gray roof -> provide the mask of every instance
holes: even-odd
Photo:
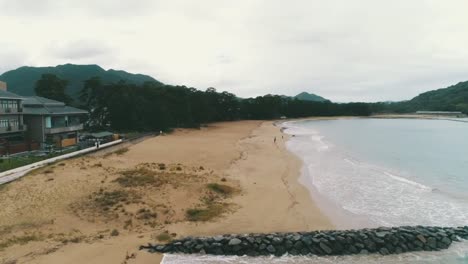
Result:
[[[31,96],[27,97],[23,97],[24,101],[23,102],[24,114],[37,115],[56,115],[77,114],[87,114],[88,112],[84,110],[69,106],[66,106],[65,103],[50,99],[38,96]]]
[[[67,106],[60,106],[44,107],[40,107],[24,106],[23,114],[40,115],[55,115],[76,114],[87,114],[88,112],[84,110],[73,107]]]
[[[50,106],[65,106],[65,103],[58,101],[42,97],[38,96],[30,96],[26,97],[23,97],[23,105],[31,105]]]
[[[9,92],[5,90],[0,89],[0,98],[13,99],[22,99],[22,97],[13,93]]]

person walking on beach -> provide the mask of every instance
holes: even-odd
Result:
[[[274,137],[274,143],[276,143],[276,137]]]

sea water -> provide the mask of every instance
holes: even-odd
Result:
[[[286,124],[286,133],[294,135],[287,145],[289,149],[303,160],[304,164],[302,180],[305,185],[315,190],[318,199],[322,198],[330,204],[335,206],[348,216],[345,221],[341,219],[334,219],[332,210],[337,208],[324,208],[338,227],[419,225],[456,226],[468,225],[468,123],[440,120],[398,119],[372,119],[346,119],[315,121],[291,122]]]
[[[300,180],[310,191],[311,197],[338,228],[357,228],[383,226],[416,225],[458,226],[468,225],[468,123],[445,120],[393,119],[355,119],[297,121],[284,123],[285,133],[292,135],[286,146],[304,162]],[[360,255],[333,257],[302,256],[262,257],[213,256],[166,254],[162,263],[350,263],[468,263],[468,242],[456,242],[447,250],[436,252],[419,252],[388,256],[372,255]]]

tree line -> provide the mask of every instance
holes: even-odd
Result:
[[[254,98],[242,99],[229,92],[219,92],[214,88],[209,88],[204,91],[184,86],[167,85],[154,82],[148,82],[138,85],[122,81],[115,83],[103,83],[100,78],[94,77],[85,81],[82,91],[72,105],[89,110],[88,127],[97,129],[108,128],[120,131],[129,131],[133,130],[146,131],[156,131],[179,127],[198,127],[203,124],[221,121],[228,121],[249,119],[253,120],[276,119],[284,117],[291,118],[314,116],[366,116],[371,114],[371,106],[366,103],[349,103],[341,104],[328,101],[324,102],[305,101],[289,97],[274,95],[259,96]],[[66,81],[53,76],[47,75],[37,82],[36,93],[41,96],[60,101],[70,102],[70,97],[66,93]],[[47,85],[47,89],[39,88]]]

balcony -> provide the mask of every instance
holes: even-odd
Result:
[[[4,108],[0,107],[0,114],[18,114],[23,112],[23,108]]]
[[[27,130],[27,126],[25,125],[19,125],[19,126],[1,127],[0,128],[0,134],[11,133],[19,132],[23,132]]]
[[[83,130],[83,124],[78,124],[74,125],[71,125],[59,127],[45,128],[45,133],[48,134],[52,134],[68,132],[72,132],[80,130]]]

